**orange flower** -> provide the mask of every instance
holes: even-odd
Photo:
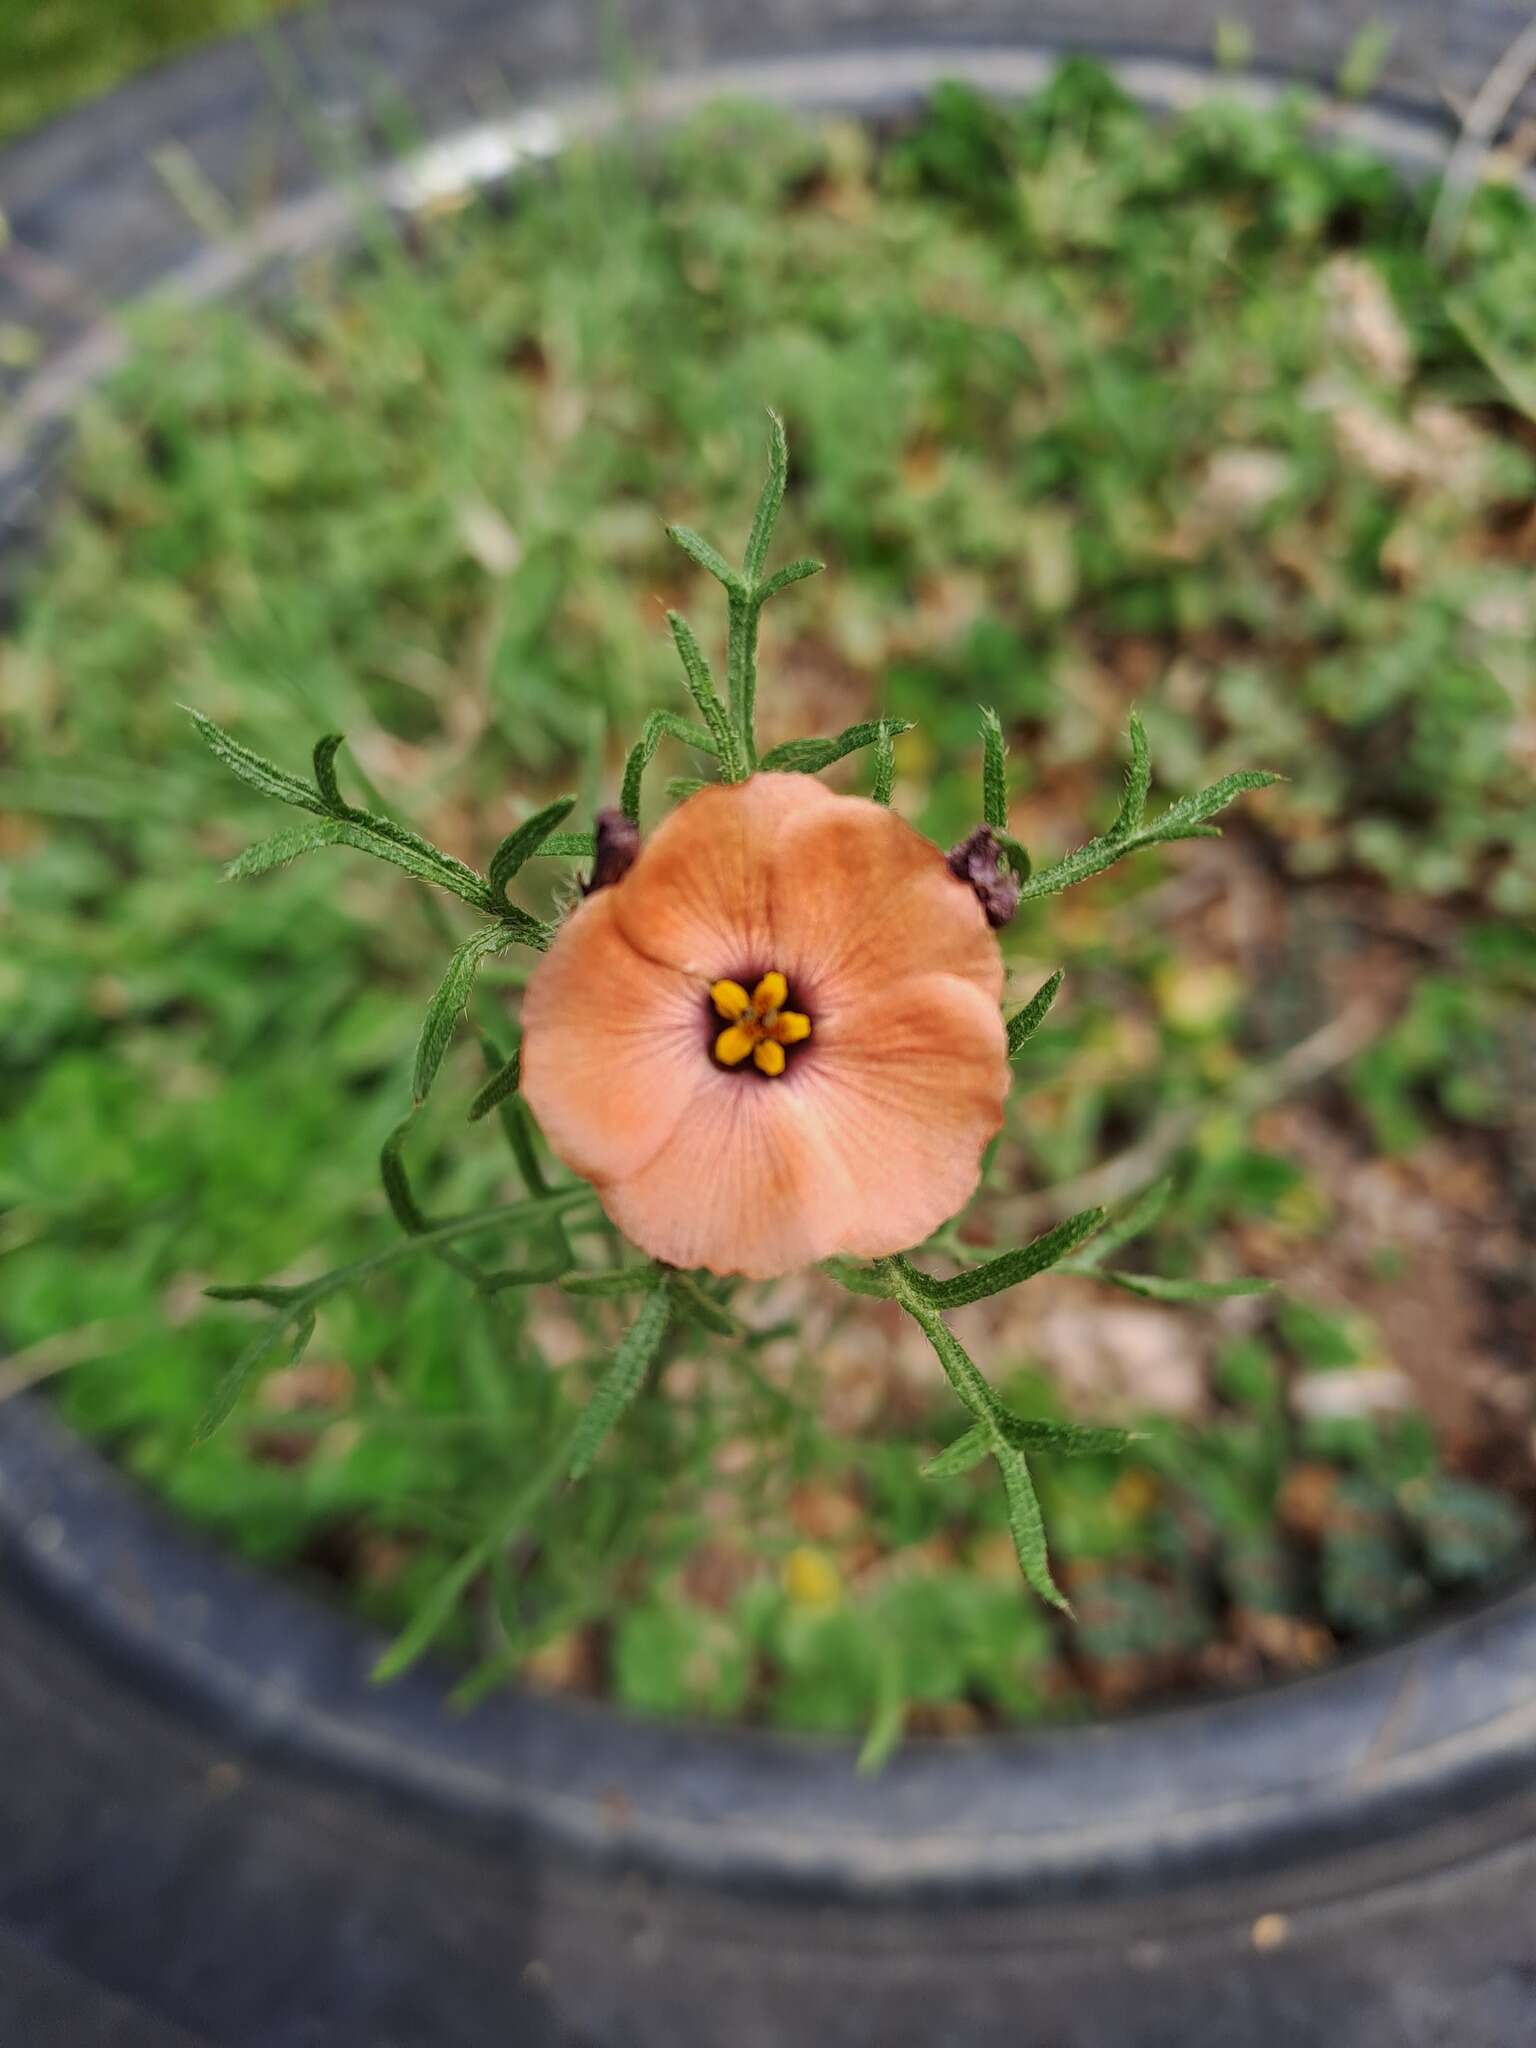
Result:
[[[771,773],[696,793],[663,822],[621,879],[594,890],[562,927],[530,980],[523,1013],[522,1089],[556,1155],[595,1186],[611,1219],[643,1252],[676,1266],[764,1280],[837,1252],[871,1258],[912,1247],[959,1209],[977,1186],[981,1151],[1000,1126],[1008,1078],[999,950],[977,896],[933,845],[880,805],[832,793],[810,776]]]

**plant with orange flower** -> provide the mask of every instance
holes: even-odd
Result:
[[[728,609],[724,695],[686,621],[667,614],[699,724],[662,709],[651,713],[624,766],[618,807],[598,812],[593,833],[562,830],[576,799],[549,803],[502,840],[483,875],[381,812],[351,804],[336,777],[340,734],[319,740],[308,782],[255,754],[194,711],[199,732],[234,774],[315,819],[248,850],[227,872],[255,876],[324,845],[367,851],[467,902],[484,919],[454,953],[419,1034],[411,1108],[382,1148],[382,1180],[404,1241],[311,1282],[210,1289],[220,1299],[258,1301],[275,1314],[228,1373],[202,1428],[218,1427],[257,1368],[297,1357],[325,1299],[401,1258],[431,1252],[483,1294],[552,1282],[573,1295],[638,1297],[637,1310],[591,1400],[533,1489],[509,1506],[509,1528],[520,1526],[555,1485],[585,1473],[618,1418],[662,1368],[671,1335],[693,1326],[728,1341],[747,1334],[729,1302],[734,1288],[816,1263],[854,1293],[893,1300],[922,1327],[970,1421],[927,1471],[952,1475],[990,1456],[1002,1475],[1019,1563],[1037,1593],[1059,1606],[1028,1461],[1030,1453],[1104,1452],[1125,1434],[1029,1418],[1007,1408],[950,1329],[945,1314],[1067,1263],[1164,1297],[1253,1289],[1148,1280],[1101,1265],[1146,1219],[1089,1209],[1027,1244],[976,1263],[947,1235],[942,1250],[961,1270],[936,1278],[911,1259],[976,1193],[984,1154],[1001,1129],[1012,1064],[1043,1020],[1062,981],[1059,972],[1006,1021],[998,933],[1021,901],[1051,896],[1143,847],[1214,834],[1211,817],[1271,775],[1236,773],[1146,819],[1151,765],[1135,716],[1124,796],[1109,830],[1038,871],[1008,829],[1004,736],[994,713],[982,712],[982,821],[947,855],[891,810],[897,724],[883,719],[757,753],[757,639],[762,606],[821,565],[804,559],[769,573],[766,558],[788,478],[785,435],[773,417],[770,469],[740,568],[687,528],[668,529],[681,549],[722,584]],[[499,1110],[527,1189],[521,1199],[438,1221],[421,1210],[403,1162],[406,1138],[437,1077],[483,961],[517,946],[536,953],[511,1056],[486,1047],[493,1071],[468,1110],[473,1123]],[[553,925],[515,904],[507,892],[529,859],[554,855],[592,863],[578,901]],[[714,781],[673,787],[677,804],[645,838],[640,831],[643,774],[663,739],[682,743],[714,768]],[[397,1670],[427,1643],[484,1559],[472,1551],[432,1595],[385,1664]],[[834,794],[815,778],[822,769],[865,747],[875,755],[870,797]],[[461,1247],[495,1231],[526,1244],[520,1263],[487,1268]],[[566,1176],[552,1181],[534,1127]],[[615,1250],[605,1265],[590,1256],[594,1236]]]

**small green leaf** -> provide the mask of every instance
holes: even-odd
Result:
[[[861,748],[887,740],[913,729],[911,722],[882,720],[857,723],[834,737],[797,739],[782,743],[762,757],[760,768],[766,772],[816,773]]]
[[[222,1427],[258,1367],[274,1353],[280,1353],[277,1369],[297,1363],[314,1333],[317,1318],[313,1307],[307,1305],[277,1315],[251,1342],[222,1377],[192,1436],[195,1445],[206,1441]],[[237,1298],[228,1294],[221,1298]]]
[[[640,735],[627,757],[621,792],[621,806],[626,816],[638,824],[642,776],[663,737],[672,737],[699,752],[714,756],[719,752],[716,742],[710,733],[669,711],[657,710],[647,716]]]
[[[1262,1294],[1272,1290],[1274,1281],[1263,1278],[1246,1278],[1223,1282],[1170,1278],[1106,1269],[1102,1269],[1100,1277],[1126,1291],[1151,1300],[1168,1303],[1198,1303]]]
[[[1026,1458],[1022,1452],[1010,1446],[995,1454],[1002,1474],[1007,1498],[1009,1527],[1021,1567],[1029,1584],[1043,1600],[1071,1617],[1073,1609],[1056,1584],[1050,1570],[1043,1520]]]
[[[741,759],[739,739],[715,690],[707,662],[687,621],[674,611],[668,611],[666,617],[683,666],[688,689],[714,743],[713,751],[718,754],[725,781],[737,782],[744,779],[746,771]]]
[[[1010,1061],[1016,1058],[1029,1039],[1038,1031],[1053,1003],[1064,981],[1064,970],[1056,970],[1022,1009],[1007,1022],[1007,1053]]]
[[[880,1267],[840,1256],[834,1256],[820,1262],[820,1270],[850,1292],[860,1296],[881,1299],[890,1299],[894,1291],[889,1279]]]
[[[462,943],[453,956],[447,970],[429,1004],[418,1043],[413,1073],[413,1096],[417,1105],[426,1100],[469,998],[482,960],[516,942],[512,933],[504,925],[482,927]]]
[[[271,1283],[248,1283],[244,1284],[211,1284],[204,1287],[203,1292],[210,1299],[232,1302],[256,1301],[275,1308],[284,1308],[309,1290],[306,1284],[283,1285]]]
[[[661,1285],[650,1290],[581,1417],[569,1455],[568,1470],[574,1480],[588,1471],[609,1431],[638,1394],[665,1335],[673,1307],[670,1289]]]
[[[409,1235],[420,1235],[432,1227],[430,1221],[417,1204],[405,1170],[402,1155],[404,1143],[417,1114],[413,1108],[387,1135],[380,1152],[380,1174],[392,1213],[401,1229]]]
[[[515,1093],[519,1087],[521,1051],[519,1047],[491,1076],[473,1098],[467,1116],[467,1122],[477,1122],[498,1107]]]
[[[563,1276],[559,1283],[562,1290],[578,1297],[611,1298],[639,1292],[647,1292],[661,1284],[664,1277],[655,1266],[648,1266],[597,1271],[574,1271]]]
[[[888,729],[876,740],[874,771],[871,788],[872,801],[889,808],[893,796],[895,772],[895,755],[892,735]]]
[[[1034,874],[1022,885],[1020,901],[1034,900],[1057,893],[1107,869],[1132,851],[1185,838],[1215,836],[1203,822],[1240,794],[1281,780],[1278,776],[1260,771],[1245,771],[1226,777],[1207,789],[1177,801],[1154,822],[1118,837],[1112,832],[1085,843],[1053,865]]]
[[[1105,1211],[1094,1208],[1071,1217],[1026,1245],[944,1280],[937,1280],[907,1265],[906,1274],[910,1284],[921,1300],[935,1309],[950,1310],[989,1297],[1033,1277],[1055,1265],[1102,1226]]]
[[[999,832],[1007,831],[1008,809],[1006,771],[1006,745],[1000,719],[994,708],[982,706],[983,774],[983,816],[985,824]]]
[[[919,1475],[928,1479],[943,1479],[962,1475],[975,1467],[991,1454],[991,1437],[984,1424],[976,1423],[942,1451],[921,1466]]]
[[[224,880],[237,881],[251,878],[283,866],[310,851],[326,846],[348,843],[348,828],[339,821],[325,821],[315,825],[290,827],[252,846],[227,864],[223,872]]]
[[[215,756],[241,780],[261,793],[320,815],[325,815],[325,805],[317,790],[245,746],[195,709],[186,706],[198,732]]]
[[[1072,1262],[1072,1270],[1082,1272],[1097,1268],[1104,1259],[1149,1231],[1160,1217],[1172,1193],[1173,1181],[1169,1175],[1150,1184],[1116,1211],[1112,1211],[1103,1229],[1096,1235],[1086,1251]]]
[[[593,858],[597,849],[595,833],[588,831],[551,833],[538,848],[539,855],[583,858]]]
[[[669,777],[664,787],[668,799],[673,803],[678,803],[683,801],[709,786],[705,779],[696,777],[678,777]]]
[[[1141,1440],[1143,1433],[1112,1426],[1094,1426],[1036,1418],[1021,1417],[1004,1408],[999,1415],[999,1425],[1006,1439],[1021,1451],[1071,1457],[1123,1455],[1131,1445]]]
[[[781,568],[758,587],[757,596],[759,604],[764,603],[791,585],[819,573],[825,568],[825,564],[813,558],[799,558]]]
[[[731,1337],[744,1335],[744,1325],[721,1303],[708,1294],[703,1287],[688,1274],[674,1271],[668,1278],[676,1305],[685,1313],[714,1334]]]
[[[1150,755],[1143,722],[1135,710],[1130,713],[1129,728],[1131,747],[1131,759],[1126,771],[1124,792],[1119,810],[1107,836],[1113,840],[1124,839],[1141,828],[1151,778]]]
[[[788,464],[787,440],[782,418],[770,408],[770,447],[769,474],[759,498],[744,556],[744,573],[747,584],[753,586],[759,584],[774,530],[787,488]]]
[[[326,810],[339,818],[349,815],[349,808],[340,791],[335,768],[335,757],[344,741],[344,734],[334,733],[322,737],[315,745],[313,752],[313,771],[315,783]]]
[[[668,525],[665,529],[668,535],[690,559],[713,576],[730,592],[742,589],[743,580],[739,572],[728,563],[722,554],[694,530],[683,525]]]
[[[488,878],[492,907],[500,912],[507,907],[506,888],[527,860],[534,855],[575,806],[575,796],[560,798],[541,809],[504,837],[492,855],[488,871]]]

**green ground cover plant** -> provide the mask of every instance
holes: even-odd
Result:
[[[471,1695],[510,1676],[610,1693],[636,1707],[864,1730],[876,1755],[903,1731],[1032,1718],[1304,1666],[1504,1570],[1527,1542],[1529,1279],[1518,1248],[1536,1177],[1529,1074],[1532,448],[1523,383],[1532,219],[1516,193],[1480,192],[1448,270],[1422,254],[1428,206],[1367,157],[1313,147],[1302,109],[1153,123],[1076,65],[1021,111],[950,89],[892,135],[731,108],[646,149],[579,151],[513,195],[376,235],[361,263],[310,267],[278,305],[148,320],[134,363],[84,416],[56,519],[0,644],[5,876],[2,1249],[10,1383],[52,1380],[66,1412],[179,1507],[262,1559],[326,1572],[395,1629],[430,1601]],[[580,1402],[623,1320],[623,1303],[465,1299],[460,1274],[417,1256],[325,1305],[305,1359],[270,1371],[208,1443],[191,1437],[250,1330],[238,1307],[204,1314],[203,1285],[258,1270],[297,1284],[392,1242],[376,1164],[412,1095],[416,1008],[462,925],[405,874],[338,850],[220,893],[209,879],[275,824],[258,795],[213,788],[182,702],[285,764],[345,728],[358,799],[481,871],[518,821],[574,790],[574,825],[620,788],[624,742],[652,703],[682,705],[663,608],[705,616],[705,578],[669,544],[656,513],[716,538],[747,531],[761,403],[783,405],[797,455],[782,544],[832,567],[764,618],[764,745],[886,717],[897,801],[944,844],[974,824],[977,704],[995,704],[1007,735],[1009,814],[1042,865],[1106,826],[1133,709],[1173,796],[1258,760],[1288,776],[1217,849],[1159,853],[1022,912],[1008,941],[1018,1003],[1063,966],[988,1193],[950,1244],[968,1260],[1171,1177],[1175,1198],[1116,1253],[1118,1309],[1080,1274],[1032,1282],[1028,1316],[965,1312],[1018,1411],[1144,1427],[1129,1457],[1043,1461],[1037,1477],[1075,1633],[1026,1603],[999,1501],[982,1473],[919,1477],[946,1440],[943,1384],[884,1303],[862,1339],[829,1283],[778,1284],[733,1363],[690,1357],[579,1487],[543,1483],[535,1449]],[[533,1140],[513,1096],[463,1133],[487,1055],[461,1038],[409,1136],[411,1184],[434,1216],[513,1199]],[[522,970],[510,954],[483,964],[474,1016],[495,1056]],[[1282,1277],[1266,1300],[1170,1304],[1160,1282]],[[545,862],[520,892],[544,915],[559,889]]]

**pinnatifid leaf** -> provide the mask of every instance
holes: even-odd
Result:
[[[887,741],[914,728],[910,721],[875,720],[863,722],[847,728],[837,736],[804,738],[783,742],[763,756],[759,766],[765,772],[788,772],[814,774],[866,746]]]
[[[937,1280],[909,1266],[905,1269],[913,1289],[925,1304],[944,1312],[965,1306],[1013,1287],[1057,1264],[1096,1232],[1104,1221],[1105,1211],[1095,1208],[1077,1214],[1023,1246],[945,1280]]]
[[[1185,838],[1213,835],[1205,821],[1243,792],[1262,788],[1282,778],[1263,771],[1245,771],[1228,776],[1206,789],[1179,800],[1154,821],[1118,836],[1115,829],[1082,845],[1051,866],[1036,872],[1022,885],[1020,901],[1034,900],[1055,894],[1107,869],[1132,851]]]
[[[1064,970],[1057,969],[1024,1007],[1007,1021],[1007,1053],[1010,1061],[1016,1058],[1026,1043],[1041,1027],[1064,981]]]
[[[493,853],[488,867],[488,878],[492,907],[501,912],[507,905],[506,890],[509,883],[575,807],[575,796],[567,796],[556,800],[538,811],[504,837]]]
[[[586,1474],[611,1429],[636,1397],[665,1337],[673,1306],[670,1288],[658,1285],[648,1293],[581,1416],[569,1454],[568,1469],[573,1480]]]

